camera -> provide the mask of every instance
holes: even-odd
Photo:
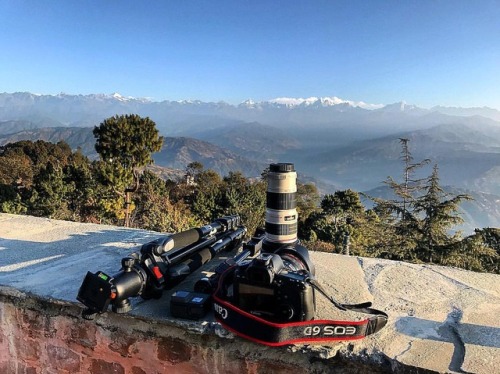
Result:
[[[296,174],[293,163],[278,163],[270,165],[267,179],[265,232],[261,237],[262,242],[261,253],[251,261],[242,262],[235,270],[233,284],[233,300],[235,305],[252,314],[274,322],[287,322],[306,321],[314,318],[315,306],[315,298],[314,289],[309,281],[315,276],[315,268],[309,257],[308,250],[297,240],[297,226],[298,216],[296,208]]]

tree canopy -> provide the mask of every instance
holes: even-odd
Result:
[[[135,114],[110,117],[94,128],[93,133],[96,139],[95,148],[102,161],[99,166],[100,175],[103,179],[120,197],[115,198],[117,205],[120,198],[125,198],[125,225],[130,226],[130,193],[138,190],[140,182],[139,169],[153,163],[152,154],[161,150],[163,139],[156,128],[156,124],[148,117],[142,118]]]
[[[103,171],[105,176],[109,178],[109,182],[125,187],[129,186],[134,182],[138,182],[139,178],[136,174],[138,169],[153,163],[152,154],[161,150],[163,139],[156,128],[156,124],[148,117],[144,118],[134,114],[128,115],[117,115],[104,120],[100,125],[94,128],[93,133],[96,139],[95,149],[104,163]]]

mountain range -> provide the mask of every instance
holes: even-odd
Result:
[[[431,158],[431,165],[421,171],[423,176],[430,175],[432,164],[438,165],[442,184],[451,190],[468,191],[483,202],[473,213],[465,213],[466,218],[484,225],[500,227],[500,111],[490,108],[455,108],[438,106],[428,109],[402,102],[386,105],[355,102],[334,97],[322,98],[279,98],[262,102],[246,101],[236,106],[224,102],[180,101],[155,101],[112,95],[37,95],[29,93],[0,93],[0,145],[22,139],[55,141],[65,140],[74,148],[80,147],[85,154],[96,157],[91,129],[106,118],[119,114],[135,113],[153,119],[165,140],[163,150],[154,156],[158,166],[182,169],[190,162],[198,161],[224,175],[233,170],[240,170],[248,176],[257,176],[271,162],[279,161],[294,162],[302,178],[313,178],[324,193],[349,188],[361,191],[377,191],[388,175],[401,180],[402,168],[400,138],[409,139],[409,147],[415,162]]]

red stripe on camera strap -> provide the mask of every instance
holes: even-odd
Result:
[[[258,343],[270,346],[279,346],[291,344],[361,339],[368,335],[375,333],[386,325],[388,316],[384,312],[367,307],[372,303],[367,303],[356,305],[348,305],[336,303],[332,298],[326,295],[319,285],[320,291],[337,307],[343,310],[347,309],[373,315],[367,319],[355,321],[313,320],[309,321],[286,323],[274,323],[242,310],[225,299],[223,290],[226,285],[225,280],[234,273],[235,267],[227,270],[220,278],[218,287],[213,296],[214,302],[214,314],[216,319],[226,329],[242,337]],[[318,283],[312,282],[313,286],[318,290]]]

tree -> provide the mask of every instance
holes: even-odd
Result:
[[[403,209],[402,220],[405,220],[406,214],[407,203],[407,199],[412,200],[413,196],[413,192],[419,190],[419,180],[414,180],[413,177],[415,170],[426,165],[430,162],[430,159],[425,159],[418,163],[412,163],[413,157],[409,149],[408,143],[410,139],[404,138],[399,138],[401,146],[402,144],[402,149],[401,158],[404,162],[404,176],[403,183],[395,188],[395,192],[403,199],[402,203]]]
[[[401,230],[403,235],[408,233],[408,231],[412,229],[408,227],[414,219],[411,214],[411,208],[415,198],[415,196],[421,189],[422,179],[416,179],[415,174],[416,170],[428,164],[431,160],[425,159],[417,163],[413,163],[413,158],[408,145],[409,139],[404,138],[400,138],[400,143],[402,146],[402,150],[400,158],[404,163],[403,176],[403,182],[399,183],[389,176],[385,182],[393,191],[399,200],[393,200],[391,208],[393,212],[400,215],[401,219]]]
[[[239,214],[243,222],[251,235],[256,228],[262,226],[264,221],[266,200],[266,184],[262,181],[251,182],[240,172],[230,172],[223,180],[222,188],[219,205],[224,214]]]
[[[388,258],[398,258],[399,254],[398,251],[399,247],[394,245],[393,237],[395,236],[393,223],[394,217],[388,210],[384,210],[377,206],[377,208],[366,210],[363,214],[356,217],[352,224],[353,228],[351,236],[351,252],[356,255],[364,256]]]
[[[442,263],[444,259],[455,243],[460,241],[460,233],[453,236],[448,235],[448,230],[454,226],[463,222],[463,220],[458,214],[458,209],[462,200],[472,200],[469,195],[462,194],[453,196],[444,192],[439,183],[438,166],[434,165],[433,171],[424,188],[425,194],[419,198],[414,203],[415,212],[423,214],[423,217],[420,223],[420,236],[418,242],[418,257],[422,260],[428,262],[436,261]]]
[[[15,214],[27,212],[27,204],[24,200],[33,182],[33,170],[30,158],[20,151],[6,151],[4,146],[4,151],[0,153],[0,211]]]
[[[414,209],[414,205],[417,197],[422,190],[422,186],[423,180],[415,177],[416,170],[428,164],[431,160],[425,159],[417,163],[413,163],[413,157],[408,147],[409,139],[403,138],[399,139],[402,149],[400,159],[404,162],[403,175],[403,182],[398,182],[389,176],[384,183],[389,186],[396,198],[392,199],[370,198],[376,203],[375,210],[393,215],[395,219],[391,223],[391,230],[383,230],[387,233],[393,234],[386,238],[386,249],[383,253],[383,257],[396,260],[410,260],[414,261],[418,258],[416,252],[418,238],[419,220]],[[385,217],[386,222],[389,222],[388,217]]]
[[[185,204],[181,201],[174,203],[170,201],[165,181],[164,181],[150,171],[145,171],[141,176],[141,180],[140,187],[135,196],[134,202],[137,208],[134,213],[134,223],[140,227],[145,229],[166,232],[177,232],[185,230],[198,224],[187,208]]]
[[[297,199],[297,210],[299,218],[299,222],[304,222],[308,218],[310,214],[318,210],[318,207],[320,199],[317,187],[313,184],[307,184],[297,183],[297,191],[296,195]]]
[[[91,163],[87,157],[83,155],[80,149],[71,156],[68,164],[64,170],[64,181],[68,187],[66,198],[68,203],[68,206],[72,213],[72,218],[76,221],[101,223],[101,216],[98,210],[98,200],[102,199],[103,186],[100,185],[95,177],[96,163]]]
[[[483,229],[476,229],[474,234],[463,239],[461,246],[446,259],[447,263],[445,265],[459,266],[470,270],[491,272],[500,274],[500,228],[485,228]],[[452,260],[456,258],[457,256],[461,261],[461,263],[457,264],[452,263]]]
[[[29,141],[22,141],[8,144],[0,149],[0,202],[2,211],[22,213],[66,219],[71,218],[71,214],[68,209],[66,199],[68,185],[63,181],[65,168],[72,154],[70,147],[64,142],[59,142],[55,144],[39,140],[35,142]]]
[[[70,185],[65,182],[63,168],[57,163],[48,162],[46,166],[42,168],[35,178],[33,195],[30,200],[30,213],[34,215],[58,219],[70,219],[71,217],[66,198]]]
[[[358,215],[363,213],[364,207],[362,204],[358,193],[349,189],[342,191],[336,191],[333,195],[329,194],[324,196],[321,202],[321,207],[323,210],[324,214],[331,217],[335,228],[335,232],[339,231],[339,226],[345,224],[347,219],[353,219]]]
[[[197,161],[196,161],[189,163],[186,168],[186,170],[187,176],[192,178],[195,180],[198,175],[202,172],[204,168],[203,164]]]
[[[103,173],[108,183],[118,195],[125,197],[126,205],[126,212],[125,225],[129,226],[129,215],[130,193],[137,191],[140,183],[139,169],[153,163],[152,153],[160,151],[163,143],[163,139],[156,128],[156,124],[148,117],[144,118],[134,114],[111,117],[103,121],[99,126],[94,128],[93,133],[96,139],[95,148],[104,164]]]
[[[312,211],[299,228],[299,237],[306,240],[313,241],[317,239],[323,242],[330,243],[337,249],[343,248],[347,250],[350,236],[354,231],[354,222],[359,221],[364,212],[364,207],[362,204],[358,193],[350,189],[342,191],[337,191],[333,194],[326,194],[321,201],[321,211]]]
[[[16,152],[5,152],[0,158],[0,184],[10,185],[22,188],[30,188],[33,181],[33,170],[31,160],[25,154]]]
[[[195,190],[192,198],[191,211],[203,222],[209,222],[224,213],[221,204],[224,184],[220,176],[214,171],[210,169],[202,171],[197,175],[195,180],[196,184]]]

